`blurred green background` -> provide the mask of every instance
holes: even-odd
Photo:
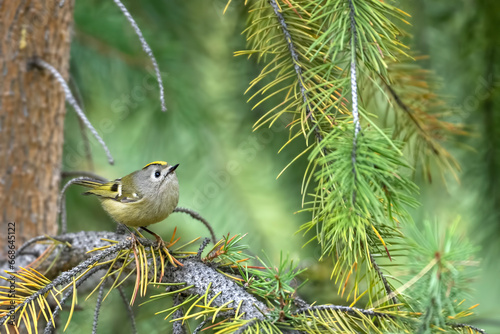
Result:
[[[141,28],[158,61],[164,82],[168,112],[161,112],[157,85],[150,62],[141,49],[137,36],[112,1],[76,1],[74,35],[71,53],[71,86],[91,121],[108,145],[115,159],[115,166],[109,166],[99,145],[89,136],[92,160],[87,157],[81,128],[76,116],[70,110],[66,118],[63,170],[91,170],[110,179],[121,177],[157,159],[180,164],[177,174],[181,185],[180,205],[197,211],[212,223],[218,236],[225,234],[248,233],[246,240],[252,254],[262,255],[262,250],[274,261],[278,261],[281,251],[310,269],[307,275],[311,282],[301,291],[309,302],[340,302],[329,276],[331,271],[330,260],[317,265],[319,250],[314,244],[301,249],[307,239],[293,233],[310,217],[306,214],[296,214],[301,205],[300,189],[306,161],[298,161],[276,181],[276,176],[303,148],[292,145],[277,153],[288,137],[285,128],[252,130],[252,125],[268,107],[264,104],[253,110],[244,91],[260,69],[252,59],[232,56],[234,51],[245,49],[245,36],[241,35],[246,23],[246,9],[238,2],[233,3],[224,16],[225,1],[175,0],[123,1]],[[482,271],[468,302],[481,304],[473,324],[488,329],[488,333],[500,333],[497,300],[500,296],[500,264],[497,259],[500,254],[500,199],[498,173],[500,164],[499,146],[498,83],[499,38],[496,32],[500,6],[496,1],[439,0],[405,1],[396,3],[412,15],[412,26],[407,29],[415,38],[409,42],[416,53],[431,56],[421,63],[443,79],[441,93],[454,108],[450,120],[466,124],[472,134],[447,145],[462,165],[461,182],[436,178],[431,185],[419,181],[422,207],[414,212],[416,222],[425,218],[450,221],[460,214],[473,241],[482,247]],[[115,225],[100,207],[95,198],[81,196],[82,189],[73,186],[68,195],[68,230],[115,230]],[[182,214],[175,214],[152,228],[167,239],[176,225],[183,242],[208,234],[204,226]],[[116,295],[105,302],[99,327],[109,333],[119,333],[128,325],[123,305],[107,309],[105,304],[120,303]],[[157,307],[136,307],[140,333],[168,332],[169,322],[151,314]],[[91,330],[93,303],[88,301],[71,326],[85,332]]]

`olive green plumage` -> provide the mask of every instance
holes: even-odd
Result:
[[[161,221],[170,215],[177,206],[179,197],[179,188],[178,181],[175,171],[179,164],[172,166],[166,162],[162,161],[156,161],[147,165],[142,169],[110,182],[95,180],[86,180],[78,181],[77,184],[91,188],[84,194],[97,196],[106,212],[117,222],[133,227],[138,227],[147,226]]]

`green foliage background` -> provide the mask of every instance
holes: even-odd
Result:
[[[124,2],[140,26],[156,57],[164,80],[168,112],[161,113],[157,87],[149,60],[144,54],[132,29],[112,1],[76,1],[74,35],[71,53],[71,83],[89,118],[108,145],[116,161],[114,166],[108,165],[100,147],[90,138],[93,163],[88,162],[77,117],[69,110],[65,125],[64,170],[91,170],[110,179],[120,177],[154,160],[164,160],[180,164],[178,175],[181,185],[181,205],[198,211],[213,224],[219,237],[224,233],[248,233],[246,240],[252,252],[259,255],[263,249],[271,259],[278,262],[280,250],[299,260],[301,265],[310,269],[303,275],[311,280],[302,291],[303,297],[310,302],[328,303],[341,302],[329,277],[332,269],[330,261],[317,262],[321,251],[315,243],[301,249],[306,239],[294,234],[310,217],[306,214],[294,214],[301,206],[300,188],[307,161],[299,160],[276,181],[276,176],[304,148],[294,143],[278,154],[287,137],[286,130],[275,129],[252,132],[252,126],[268,106],[260,106],[252,111],[243,94],[260,69],[252,60],[233,56],[234,51],[246,49],[244,34],[246,12],[242,4],[234,2],[223,16],[226,1],[128,1]],[[431,185],[426,184],[420,174],[415,175],[421,189],[420,208],[411,212],[417,223],[425,218],[445,222],[460,214],[467,223],[471,238],[482,247],[482,272],[468,303],[482,303],[478,310],[480,316],[470,324],[487,329],[489,333],[500,333],[500,320],[496,306],[500,291],[496,278],[500,273],[498,260],[500,232],[499,152],[500,134],[495,125],[500,124],[498,82],[499,38],[495,32],[500,6],[495,1],[405,0],[397,4],[412,15],[410,31],[415,37],[411,44],[414,50],[430,57],[423,60],[424,67],[434,71],[443,78],[440,92],[455,109],[449,120],[466,124],[471,134],[446,145],[463,166],[460,184],[450,177],[446,183],[435,174]],[[111,230],[116,227],[93,198],[80,196],[81,190],[75,187],[69,191],[68,210],[69,230]],[[204,227],[184,215],[176,214],[152,228],[165,237],[170,236],[175,225],[183,241],[208,234]],[[121,310],[120,299],[115,296],[105,301],[99,326],[120,333],[124,330],[112,324],[127,323],[125,312],[112,311],[106,305],[118,304],[114,310]],[[152,316],[149,307],[136,308],[140,332],[155,332],[170,325],[159,316]],[[71,327],[87,332],[91,329],[93,304],[88,301]]]

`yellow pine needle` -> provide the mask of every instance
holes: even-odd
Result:
[[[238,314],[239,312],[243,302],[243,300],[241,300],[235,312],[235,318],[237,321],[240,316],[241,318],[241,314],[239,317]]]
[[[205,294],[204,295],[204,305],[207,305],[207,302],[208,294],[210,290],[212,283],[213,282],[210,282],[207,288],[207,290]]]
[[[30,270],[26,270],[25,268],[27,274],[40,282],[45,285],[51,283],[51,281],[42,274],[35,269],[33,268],[27,268]]]
[[[102,238],[99,240],[106,241],[111,243],[115,243],[116,244],[120,242],[115,240],[110,239]]]
[[[173,251],[175,252],[180,251],[181,249],[186,247],[197,241],[201,239],[201,237],[199,237],[197,238],[192,240],[187,243],[180,246]]]
[[[151,281],[152,284],[157,283],[157,270],[156,257],[154,251],[154,247],[152,246],[151,245],[150,250],[152,259],[154,267],[154,275]],[[160,279],[161,281],[161,276]]]
[[[27,332],[31,334],[32,332],[31,326],[31,322],[28,314],[26,313],[24,313],[23,316],[23,322],[27,329]]]
[[[128,249],[127,252],[124,257],[124,261],[122,265],[118,271],[118,274],[115,279],[111,287],[106,294],[103,299],[103,301],[104,301],[112,290],[117,287],[125,280],[128,278],[133,271],[126,276],[124,280],[121,283],[117,284],[117,283],[123,272],[125,268],[129,266],[134,260],[135,259],[126,260],[130,257],[129,256],[132,251],[132,249]],[[91,294],[95,292],[100,285],[104,283],[105,278],[106,278],[112,275],[117,271],[115,270],[114,272],[110,273],[110,271],[113,267],[115,262],[118,258],[120,256],[117,256],[113,261],[106,275],[104,275],[101,279],[101,281],[97,287],[93,290]],[[90,295],[86,298],[89,299]]]
[[[38,327],[37,325],[38,321],[38,317],[36,313],[35,305],[34,304],[30,304],[28,308],[31,314],[33,321],[33,328],[35,329],[35,333],[38,334]]]
[[[74,308],[77,302],[77,296],[76,281],[74,277],[73,278],[73,295],[71,307],[68,319],[64,328],[63,331],[67,331],[66,330],[72,318],[73,312],[74,312]]]
[[[165,271],[165,267],[164,262],[165,260],[161,251],[160,249],[159,253],[160,257],[161,270],[160,277],[160,281],[161,283],[161,279],[163,276]]]
[[[116,288],[117,288],[123,284],[134,272],[135,271],[130,271],[120,283],[116,284],[117,285],[113,287]],[[129,264],[133,262],[133,260],[129,262]],[[109,290],[106,296],[110,293]],[[110,291],[112,290],[111,288]]]
[[[350,303],[349,307],[353,307],[368,291],[369,290],[365,290],[364,292],[360,294],[357,298],[355,298],[351,304]]]
[[[227,273],[223,272],[219,270],[216,270],[220,273],[234,280],[241,281],[243,282],[244,280],[233,276]]]
[[[19,327],[22,316],[23,317],[25,318],[24,322],[26,323],[26,312],[27,304],[25,304],[22,309],[20,313],[20,315],[17,325],[17,327]],[[29,324],[29,320],[28,318],[28,322]]]
[[[161,312],[159,312],[157,313],[162,313],[170,311],[164,319],[165,320],[171,317],[173,313],[175,313],[178,309],[184,305],[189,303],[190,302],[195,298],[197,298],[194,296],[190,296],[182,303],[176,306],[170,308]],[[171,322],[173,321],[172,319]]]
[[[107,245],[99,247],[98,247],[90,250],[85,253],[87,254],[97,251],[103,250],[108,248],[112,246],[113,245]]]
[[[215,296],[211,298],[211,299],[207,305],[208,306],[210,306],[215,299],[223,292],[221,291],[219,291]]]
[[[185,313],[184,318],[182,321],[182,323],[183,325],[185,321],[187,316],[188,316],[191,310],[195,307],[198,302],[205,298],[205,295],[203,295],[200,297],[193,303],[192,304]]]
[[[133,251],[136,265],[136,282],[134,288],[133,294],[130,303],[130,305],[133,305],[135,301],[140,284],[140,266],[137,252],[135,244],[133,247]]]
[[[139,249],[140,255],[139,254],[140,259],[141,269],[141,297],[145,295],[146,294],[146,290],[148,283],[148,269],[147,258],[145,253],[145,249],[142,245]]]
[[[45,298],[44,297],[43,301],[48,310],[50,311],[51,309],[50,305],[48,303],[47,299]],[[56,327],[52,312],[49,312],[50,317],[54,328]],[[59,306],[59,302],[57,300],[57,302]],[[62,309],[61,307],[60,309]],[[48,323],[48,320],[47,321]]]
[[[226,5],[223,11],[223,16],[225,14],[228,8],[232,1],[233,0],[229,0]]]
[[[216,317],[217,317],[217,314],[224,308],[229,304],[235,301],[230,300],[232,301],[229,301],[225,303],[217,309],[217,310],[214,314],[212,318],[212,322],[214,322]],[[233,308],[228,308],[231,309]]]
[[[42,301],[46,298],[43,298],[40,294],[36,299],[36,301],[39,307],[41,312],[43,315],[46,322],[48,322],[48,318],[46,313],[45,310],[45,303]]]

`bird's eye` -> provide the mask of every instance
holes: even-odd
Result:
[[[154,175],[155,175],[156,178],[159,178],[161,175],[160,171],[157,170]]]

